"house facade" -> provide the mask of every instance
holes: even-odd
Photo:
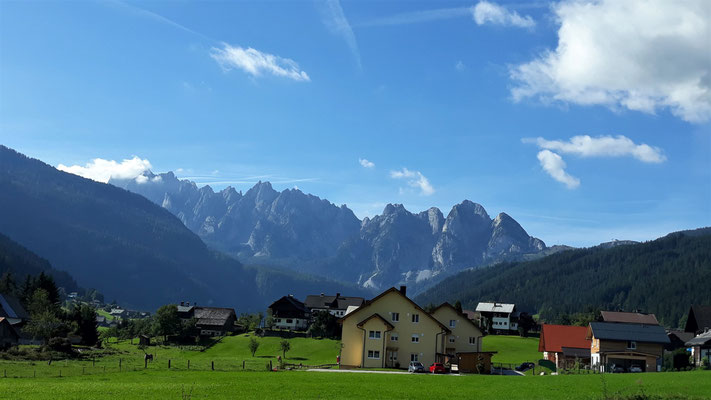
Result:
[[[327,312],[339,318],[344,316],[349,306],[360,307],[365,301],[365,299],[361,297],[345,297],[338,293],[334,296],[325,295],[323,292],[319,295],[308,295],[304,303],[311,313],[318,312]]]
[[[446,336],[445,341],[444,354],[451,356],[455,356],[459,353],[470,352],[480,352],[482,349],[482,343],[483,333],[479,327],[464,314],[448,303],[443,303],[432,312],[431,315],[450,330],[450,333]]]
[[[0,317],[0,349],[5,349],[9,347],[18,345],[20,337],[19,335],[10,323],[8,319],[4,317]]]
[[[268,307],[268,311],[272,317],[273,321],[273,327],[277,329],[292,330],[298,331],[308,329],[311,313],[304,303],[295,298],[293,295],[284,296],[273,303]]]
[[[404,368],[412,361],[418,361],[427,366],[435,362],[438,355],[445,353],[445,342],[452,331],[446,326],[407,297],[405,286],[399,289],[391,288],[346,315],[338,321],[342,326],[342,345],[340,358],[341,366],[371,368]],[[443,317],[446,311],[442,311]]]
[[[590,365],[591,361],[591,340],[587,338],[588,327],[575,326],[555,325],[543,324],[539,340],[539,352],[543,352],[543,358],[555,363],[557,369],[575,368],[576,363],[584,365]]]
[[[591,342],[591,362],[593,366],[603,372],[610,372],[613,365],[620,366],[628,370],[632,367],[637,367],[646,372],[653,372],[661,370],[664,346],[670,343],[669,339],[663,327],[657,325],[605,322],[590,322],[586,336]]]
[[[480,314],[481,321],[483,326],[488,326],[490,330],[490,333],[496,333],[506,334],[518,331],[518,323],[517,319],[513,317],[516,312],[515,304],[508,304],[493,302],[483,302],[478,304],[475,311]]]
[[[684,331],[692,333],[696,335],[700,334],[711,328],[711,305],[692,305],[689,311]]]

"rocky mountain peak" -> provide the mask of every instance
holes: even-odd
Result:
[[[402,204],[394,204],[390,203],[385,206],[383,213],[383,216],[401,213],[408,212],[404,207]]]

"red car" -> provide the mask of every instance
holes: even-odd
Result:
[[[443,364],[441,363],[433,363],[429,368],[430,372],[435,374],[438,373],[446,373],[446,370]]]

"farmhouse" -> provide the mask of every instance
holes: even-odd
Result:
[[[340,317],[344,316],[349,306],[361,307],[365,300],[361,297],[344,297],[337,293],[333,296],[324,295],[322,292],[320,295],[307,295],[304,305],[309,309],[311,313],[318,311],[323,311],[328,312],[336,317]]]
[[[707,360],[711,360],[711,330],[707,330],[706,332],[701,334],[686,342],[686,346],[690,347],[692,350],[692,361],[694,365],[698,367],[702,365],[702,361],[705,357]]]
[[[557,369],[566,368],[573,368],[577,362],[586,365],[590,365],[591,353],[591,340],[586,337],[588,329],[587,327],[543,324],[539,341],[539,352],[543,352],[543,358],[550,361],[554,362]]]
[[[236,313],[234,309],[230,308],[204,307],[194,307],[193,312],[193,318],[197,319],[195,325],[200,331],[200,336],[224,336],[229,333],[234,331],[236,319]]]
[[[696,335],[703,333],[707,329],[711,328],[711,305],[692,305],[689,311],[684,331],[693,333]]]
[[[427,312],[406,296],[406,289],[403,285],[399,290],[392,287],[346,315],[338,321],[342,326],[341,366],[374,368],[407,366],[410,361],[418,361],[428,366],[438,360],[438,356],[445,353],[445,340],[453,331]],[[441,315],[449,319],[450,312],[443,309]]]
[[[517,320],[514,316],[516,309],[514,304],[507,304],[492,302],[483,302],[478,304],[475,311],[479,312],[484,326],[488,326],[491,332],[496,334],[500,333],[505,334],[518,330],[518,325]]]
[[[308,308],[300,301],[292,295],[288,295],[281,298],[270,305],[268,310],[273,319],[274,327],[278,329],[297,330],[307,330],[311,314]]]
[[[628,370],[632,367],[638,367],[643,371],[649,372],[660,371],[664,348],[670,342],[663,327],[656,325],[652,325],[612,322],[590,322],[586,338],[592,341],[591,346],[591,364],[604,372],[610,372],[612,366],[622,367]]]

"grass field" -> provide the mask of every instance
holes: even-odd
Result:
[[[142,371],[63,378],[14,378],[0,379],[0,399],[248,399],[340,399],[357,398],[370,399],[447,398],[476,398],[514,400],[519,399],[602,399],[605,385],[609,399],[616,395],[630,396],[645,393],[652,399],[707,399],[711,390],[711,371],[668,373],[630,374],[583,375],[513,377],[509,376],[435,376],[427,374],[390,375],[370,373],[332,373],[296,371],[270,372],[166,371]]]
[[[277,357],[282,354],[279,344],[280,338],[272,337],[258,338],[260,345],[253,358],[248,348],[249,336],[245,334],[237,336],[227,337],[207,350],[201,352],[198,347],[150,346],[145,351],[154,355],[154,361],[148,364],[148,369],[154,371],[168,370],[168,363],[170,359],[170,370],[188,370],[188,361],[190,361],[190,370],[212,370],[214,364],[215,371],[231,371],[242,370],[244,362],[245,369],[263,371],[268,363],[277,366]],[[108,346],[112,353],[93,359],[90,355],[82,360],[57,360],[48,365],[47,361],[16,361],[0,360],[0,377],[49,377],[87,375],[140,370],[144,370],[144,352],[134,344],[125,341],[118,344],[113,343]],[[285,362],[295,364],[301,363],[308,365],[335,364],[340,347],[340,341],[320,339],[295,338],[290,340],[291,349],[286,355]]]

